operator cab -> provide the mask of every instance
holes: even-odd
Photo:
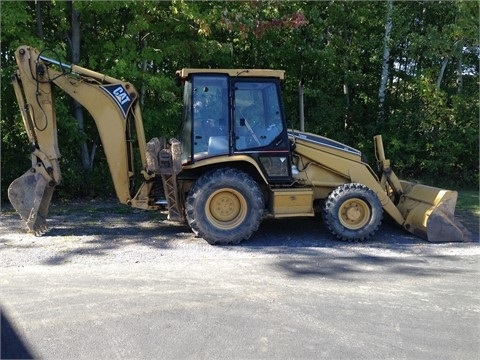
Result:
[[[176,73],[184,85],[184,104],[182,128],[180,138],[182,146],[182,161],[184,165],[194,164],[211,157],[222,156],[247,155],[254,159],[264,171],[265,176],[272,182],[282,182],[291,180],[291,161],[290,148],[280,92],[280,80],[284,78],[284,72],[277,70],[259,70],[185,69]]]

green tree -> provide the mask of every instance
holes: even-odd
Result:
[[[478,3],[468,1],[386,2],[331,1],[325,2],[264,0],[260,1],[126,1],[15,1],[1,2],[1,96],[2,174],[1,195],[5,200],[8,184],[27,169],[29,161],[25,134],[10,82],[15,65],[13,53],[19,45],[26,44],[45,50],[46,55],[132,82],[140,91],[146,138],[163,135],[174,136],[179,128],[182,90],[174,85],[174,71],[185,67],[238,68],[277,68],[286,70],[287,78],[283,84],[285,109],[289,126],[298,127],[298,85],[301,79],[304,83],[306,130],[339,140],[361,149],[372,160],[372,136],[382,131],[388,155],[399,175],[437,183],[443,178],[455,186],[478,186],[478,110],[479,106],[478,75],[479,44]],[[60,192],[61,197],[103,194],[112,194],[106,162],[94,123],[86,112],[80,130],[67,96],[58,90],[56,103],[64,184]],[[74,46],[72,13],[77,16],[78,43]],[[81,153],[88,154],[93,171],[88,174]],[[387,38],[385,28],[390,16],[392,26]],[[383,113],[378,122],[379,105]]]

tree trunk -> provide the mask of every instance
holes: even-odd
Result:
[[[36,23],[37,29],[37,33],[40,39],[43,40],[44,40],[43,22],[42,20],[41,5],[40,7],[41,2],[40,1],[36,1],[35,5]]]
[[[387,2],[386,21],[385,25],[384,42],[383,57],[382,62],[382,70],[378,97],[379,99],[379,104],[378,123],[379,131],[383,129],[385,121],[385,104],[386,92],[389,74],[390,40],[390,35],[392,27],[392,18],[393,0],[388,0]]]
[[[442,61],[442,65],[439,74],[437,78],[436,85],[437,90],[439,90],[442,82],[446,67],[448,63],[448,56],[444,56],[444,57]]]
[[[458,94],[462,93],[463,87],[463,72],[462,65],[463,45],[463,41],[459,41],[457,44],[457,49],[458,54],[457,57],[457,65],[456,74],[457,78],[456,82],[457,88],[457,92]]]
[[[141,54],[143,50],[147,47],[147,42],[146,38],[150,35],[150,33],[144,34],[146,35],[139,34],[140,40],[140,48],[139,53]],[[142,81],[141,89],[140,94],[140,102],[142,109],[144,106],[145,97],[146,91],[146,86],[145,81]],[[145,58],[142,63],[142,76],[144,77],[146,76],[147,66],[147,59]]]
[[[343,89],[346,101],[345,106],[344,126],[344,130],[348,129],[350,125],[350,116],[351,106],[350,93],[348,83],[348,79],[347,68],[345,71]]]
[[[73,0],[69,0],[67,3],[67,10],[71,19],[70,38],[70,51],[71,49],[70,59],[73,64],[77,64],[80,60],[80,40],[81,36],[80,31],[80,15],[73,5]],[[96,145],[95,141],[92,145],[91,153],[89,153],[88,146],[84,139],[80,145],[82,166],[83,169],[89,171],[93,170],[93,162],[96,149]],[[77,122],[78,130],[79,132],[84,133],[84,115],[82,106],[77,101],[73,100],[72,102],[73,114]]]

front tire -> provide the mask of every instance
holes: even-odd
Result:
[[[381,223],[383,215],[382,210],[382,206],[375,192],[366,186],[358,183],[348,183],[335,188],[326,199],[323,210],[323,219],[329,230],[338,238],[344,241],[363,241],[371,238],[378,229]]]
[[[249,238],[257,229],[263,217],[264,207],[264,200],[262,192],[258,184],[247,174],[236,169],[227,168],[212,171],[201,176],[192,187],[188,195],[186,203],[186,215],[189,226],[196,235],[203,238],[210,244],[237,244],[241,241]]]

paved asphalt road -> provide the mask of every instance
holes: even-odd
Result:
[[[52,359],[382,359],[478,359],[480,352],[480,315],[479,268],[480,250],[478,242],[463,244],[428,244],[386,224],[374,241],[360,244],[347,244],[336,241],[320,226],[314,226],[314,219],[266,221],[256,236],[239,246],[213,247],[193,237],[185,227],[162,225],[148,218],[130,222],[126,214],[113,214],[106,218],[93,213],[90,223],[86,213],[79,226],[60,216],[52,222],[56,228],[40,239],[21,234],[16,216],[4,215],[0,227],[0,305],[2,309],[2,353]]]

